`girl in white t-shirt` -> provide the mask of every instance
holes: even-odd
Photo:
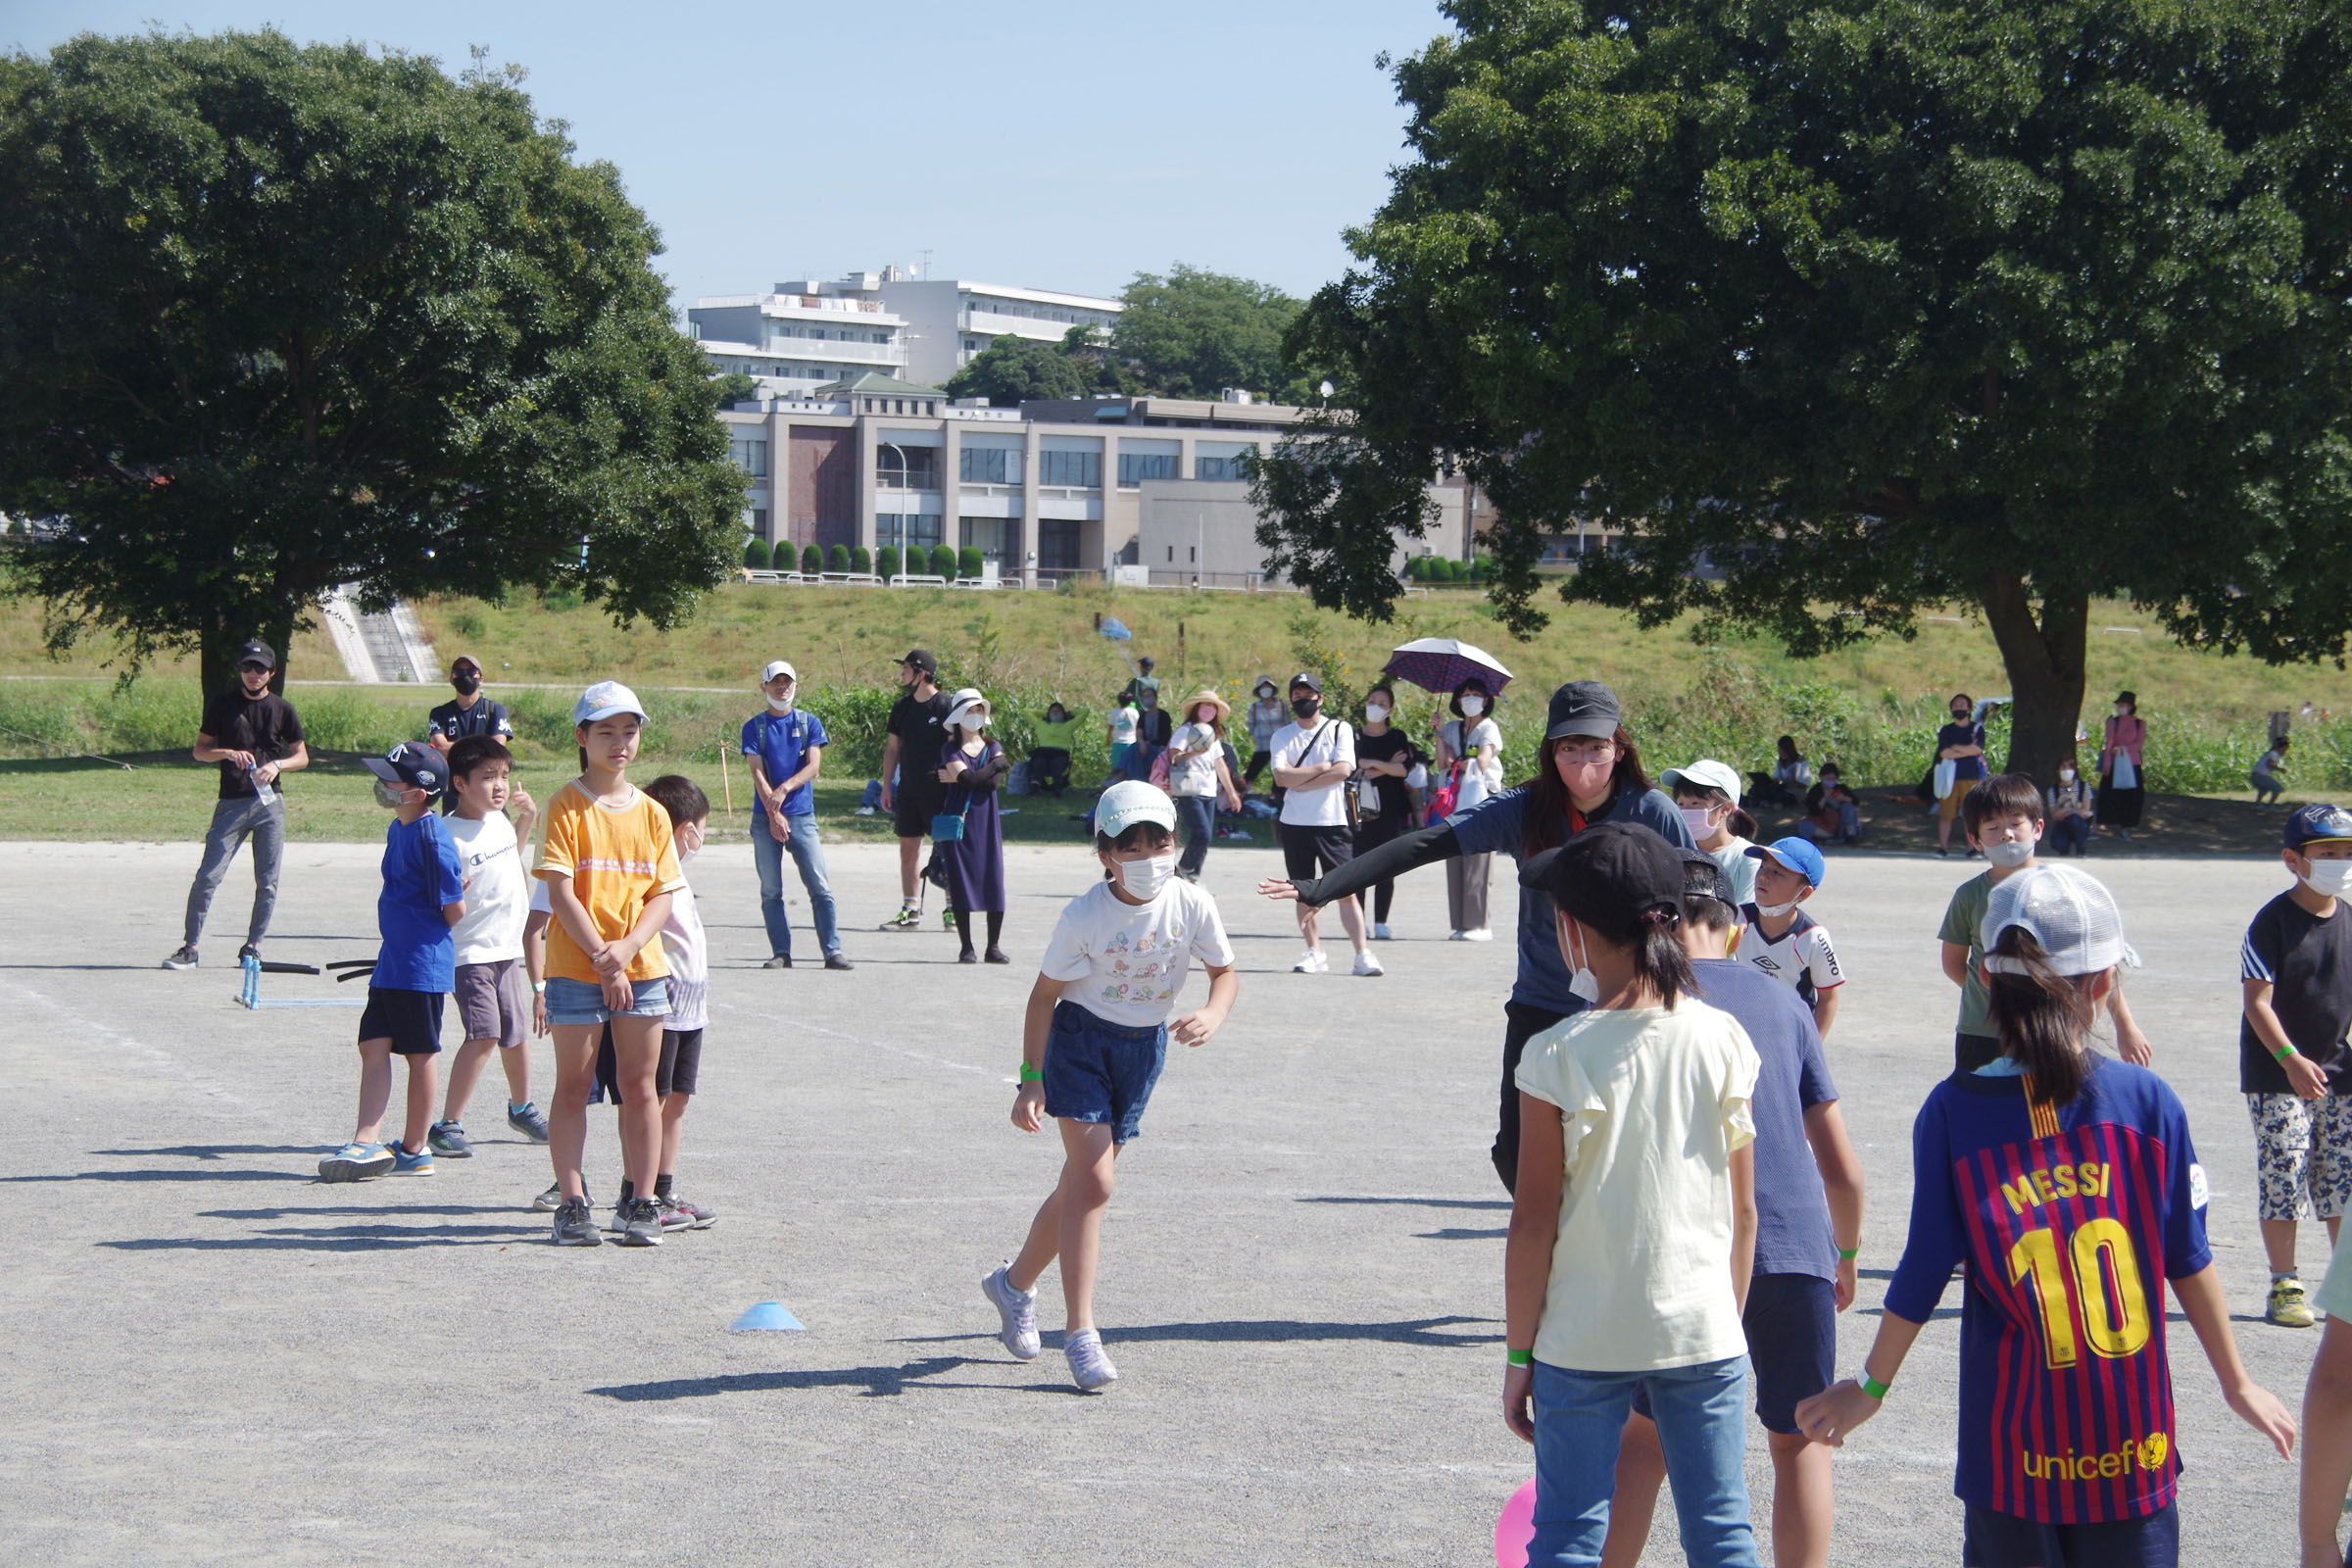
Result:
[[[1605,1537],[1618,1445],[1637,1388],[1645,1391],[1666,1455],[1688,1562],[1707,1568],[1753,1568],[1757,1564],[1743,1474],[1748,1368],[1741,1319],[1756,1241],[1750,1099],[1760,1058],[1737,1020],[1691,996],[1691,970],[1679,939],[1684,877],[1680,852],[1647,827],[1604,820],[1525,862],[1520,882],[1553,898],[1559,946],[1591,1006],[1532,1038],[1515,1074],[1520,1097],[1519,1163],[1506,1252],[1505,1424],[1536,1446],[1537,1495],[1529,1562],[1596,1561]]]
[[[1188,700],[1181,710],[1183,720],[1173,732],[1168,746],[1169,771],[1167,792],[1175,804],[1185,842],[1177,873],[1188,881],[1198,882],[1213,838],[1216,806],[1222,799],[1230,811],[1240,811],[1240,797],[1225,758],[1224,729],[1230,710],[1225,700],[1212,690],[1203,690]]]
[[[1457,686],[1449,706],[1456,718],[1441,727],[1439,738],[1441,772],[1449,772],[1459,765],[1455,812],[1469,808],[1502,790],[1501,736],[1491,712],[1493,698],[1485,682],[1474,677]],[[1492,941],[1488,910],[1492,862],[1491,853],[1456,857],[1446,861],[1450,941]]]

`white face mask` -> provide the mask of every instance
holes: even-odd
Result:
[[[1390,710],[1377,704],[1367,704],[1364,710],[1365,719],[1371,723],[1385,723],[1390,715]]]
[[[1792,899],[1786,903],[1777,905],[1758,905],[1759,913],[1769,917],[1778,918],[1789,914],[1799,906],[1802,899]]]
[[[692,848],[679,847],[676,852],[677,860],[682,865],[692,861],[700,853],[701,846],[699,843]]]
[[[1987,844],[1983,847],[1986,858],[1992,866],[2002,869],[2014,869],[2022,865],[2034,855],[2036,843],[2029,839]]]
[[[1164,855],[1142,859],[1117,861],[1120,884],[1127,893],[1138,899],[1148,901],[1155,898],[1166,886],[1175,873],[1179,855],[1172,851]]]
[[[976,713],[964,715],[956,720],[957,726],[968,734],[976,735],[984,729],[987,721],[985,714]]]
[[[788,712],[794,708],[795,695],[789,695],[781,699],[771,696],[766,697],[767,708],[779,714]]]
[[[1486,710],[1486,699],[1474,696],[1465,696],[1460,701],[1462,711],[1466,716],[1477,717]]]
[[[1716,830],[1715,825],[1711,819],[1711,808],[1683,806],[1679,809],[1689,830],[1695,840],[1703,841],[1712,836]]]
[[[1571,939],[1563,943],[1565,954],[1572,967],[1569,989],[1572,996],[1589,1004],[1600,1001],[1600,990],[1596,976],[1577,951],[1575,942]]]
[[[2316,859],[2308,862],[2310,868],[2301,879],[2310,890],[2323,897],[2335,897],[2343,894],[2352,883],[2352,860],[2336,859]]]
[[[2058,776],[2062,783],[2071,783],[2077,778],[2077,770],[2070,765],[2059,769]]]

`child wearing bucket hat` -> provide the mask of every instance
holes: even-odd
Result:
[[[1235,812],[1240,808],[1239,791],[1225,760],[1225,729],[1231,707],[1216,691],[1204,688],[1184,701],[1168,748],[1168,794],[1173,800],[1185,841],[1177,872],[1188,881],[1198,882],[1213,838],[1216,808],[1221,800]]]
[[[2170,1568],[2179,1561],[2179,1471],[2164,1293],[2168,1283],[2235,1412],[2289,1456],[2296,1426],[2278,1399],[2251,1381],[2240,1362],[2205,1231],[2207,1188],[2179,1097],[2149,1070],[2093,1052],[2089,1032],[2129,954],[2116,902],[2096,879],[2073,868],[2045,864],[1994,887],[1981,933],[1999,1057],[1938,1083],[1918,1115],[1914,1136],[1914,1197],[1908,1239],[1861,1373],[1799,1404],[1798,1423],[1810,1438],[1836,1446],[1877,1412],[1959,1265],[1964,1262],[1956,1493],[1964,1503],[1964,1559],[1983,1568]]]

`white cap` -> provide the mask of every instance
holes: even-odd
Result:
[[[945,721],[948,726],[955,727],[973,708],[989,708],[988,699],[976,688],[962,688],[954,693],[951,699],[951,708]]]
[[[630,713],[643,719],[648,715],[632,690],[617,682],[606,681],[591,685],[575,703],[571,719],[575,725],[589,723],[621,713]]]
[[[775,660],[765,665],[760,676],[760,684],[764,686],[779,676],[788,676],[797,684],[798,677],[796,668],[788,662],[783,660]]]
[[[1176,826],[1176,817],[1172,801],[1165,792],[1145,781],[1129,779],[1113,783],[1101,794],[1095,808],[1095,826],[1098,833],[1116,839],[1128,828],[1139,823],[1153,823],[1173,832]]]
[[[1980,934],[1988,972],[2018,974],[2029,973],[2025,962],[1992,953],[2004,930],[2019,926],[2034,937],[2050,968],[2061,975],[2094,974],[2123,964],[2137,965],[2137,956],[2125,941],[2119,909],[2110,892],[2098,880],[2080,870],[2062,865],[2042,865],[2018,873],[1993,886]]]
[[[1660,776],[1660,782],[1670,790],[1679,779],[1696,786],[1722,790],[1735,805],[1741,797],[1741,782],[1739,773],[1726,763],[1712,760],[1700,760],[1683,767],[1665,769]]]

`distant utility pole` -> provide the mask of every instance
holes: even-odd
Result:
[[[931,269],[931,259],[934,252],[927,247],[920,252],[922,258],[920,275],[925,280],[929,279]]]

